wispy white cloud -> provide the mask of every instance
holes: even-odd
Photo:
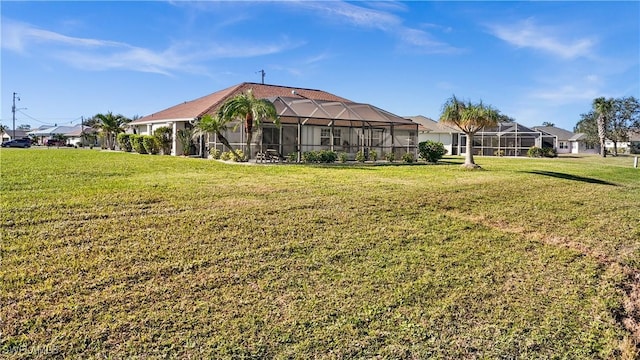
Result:
[[[391,10],[405,10],[406,8],[400,4],[394,3],[390,3],[383,7],[377,6],[378,9],[368,8],[340,1],[320,2],[299,1],[290,3],[302,7],[310,9],[327,18],[345,22],[357,27],[381,30],[394,36],[401,40],[402,43],[422,52],[433,53],[455,53],[461,50],[449,44],[434,39],[432,35],[423,30],[404,25],[402,18],[388,11]]]
[[[80,47],[119,47],[125,44],[112,41],[108,41],[93,39],[66,36],[55,32],[39,29],[30,25],[13,21],[3,18],[2,20],[3,24],[2,45],[3,48],[17,52],[24,52],[28,46],[34,44],[55,43],[65,45]]]
[[[531,18],[519,22],[510,24],[496,24],[486,25],[490,33],[502,40],[517,47],[524,48],[530,48],[543,51],[560,57],[564,59],[572,59],[580,57],[591,57],[596,41],[593,37],[581,37],[573,39],[561,39],[562,29],[552,26],[544,26],[538,24]]]
[[[37,50],[39,56],[48,56],[78,68],[91,71],[117,69],[156,73],[167,75],[178,72],[204,72],[203,62],[223,58],[244,58],[274,54],[302,45],[285,38],[278,39],[269,44],[258,44],[236,41],[228,43],[211,42],[204,44],[187,41],[173,44],[165,49],[158,50],[135,46],[122,42],[69,36],[51,31],[40,29],[31,25],[3,19],[2,48],[26,55]]]
[[[547,104],[569,104],[593,99],[601,95],[602,80],[598,75],[592,74],[584,74],[586,75],[571,77],[562,77],[542,79],[538,82],[541,84],[528,92],[528,97],[535,101],[543,101]]]

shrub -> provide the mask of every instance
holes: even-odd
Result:
[[[296,152],[292,152],[287,155],[287,162],[293,163],[297,162],[297,160],[298,154]]]
[[[160,149],[164,155],[170,155],[172,146],[172,134],[173,130],[167,126],[163,126],[156,129],[153,133],[154,137],[156,137]]]
[[[132,148],[138,153],[141,154],[145,154],[147,153],[144,147],[142,140],[142,135],[133,134],[129,137]]]
[[[327,150],[321,150],[317,152],[317,161],[323,163],[331,163],[335,162],[337,158],[337,154],[333,151]]]
[[[527,156],[530,157],[542,157],[544,154],[544,150],[538,147],[531,147],[527,152]]]
[[[117,142],[121,150],[126,152],[130,152],[133,150],[132,145],[130,139],[131,134],[123,133],[119,133],[117,136]]]
[[[313,163],[317,162],[317,153],[312,151],[307,151],[302,154],[302,162],[307,163]]]
[[[182,155],[185,156],[189,156],[190,154],[191,147],[192,141],[193,129],[189,128],[184,128],[186,129],[181,129],[177,131],[177,137],[179,142],[180,142],[182,149]]]
[[[376,162],[378,157],[377,151],[372,149],[371,151],[370,149],[369,155],[370,159],[374,162]]]
[[[234,151],[238,154],[239,158],[236,158],[233,153],[234,152],[229,151],[221,153],[220,158],[222,160],[223,160],[227,161],[232,160],[236,162],[241,162],[246,161],[246,157],[243,152],[243,151],[238,149]]]
[[[394,162],[395,160],[395,153],[392,151],[385,154],[385,159],[389,162]]]
[[[221,151],[215,148],[214,149],[210,149],[209,153],[209,157],[213,159],[220,159],[222,153],[221,152]]]
[[[428,162],[433,163],[437,163],[437,161],[441,159],[447,152],[442,143],[429,140],[429,141],[419,143],[419,156],[424,159]]]
[[[543,151],[543,156],[552,158],[557,157],[557,152],[555,148],[544,148]]]
[[[348,160],[348,154],[344,152],[341,152],[338,154],[338,158],[341,163],[346,163]]]
[[[402,158],[404,162],[409,163],[413,163],[415,159],[413,153],[408,152],[404,154],[403,154]]]
[[[355,156],[355,160],[361,163],[364,163],[366,159],[365,155],[363,150],[359,150],[356,154]]]
[[[143,135],[142,138],[142,143],[144,147],[144,148],[148,154],[154,154],[152,155],[158,154],[160,148],[159,143],[156,137],[151,135]]]

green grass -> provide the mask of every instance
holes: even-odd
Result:
[[[0,355],[10,358],[50,357],[293,358],[549,358],[591,359],[630,356],[632,337],[622,324],[629,273],[640,269],[640,169],[632,169],[632,158],[587,157],[546,159],[476,158],[485,171],[465,171],[459,168],[460,158],[446,157],[447,164],[403,166],[310,166],[288,165],[247,166],[206,160],[69,149],[4,149],[0,151],[1,179],[2,262],[0,269]]]

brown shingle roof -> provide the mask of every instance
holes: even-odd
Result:
[[[304,98],[333,101],[353,102],[349,100],[324,91],[319,90],[273,85],[244,82],[194,100],[185,102],[171,107],[153,114],[145,116],[130,123],[134,125],[164,120],[193,119],[208,113],[212,114],[228,99],[238,94],[245,93],[251,89],[256,97],[260,99],[280,96],[281,97],[288,97],[292,96],[292,91]]]

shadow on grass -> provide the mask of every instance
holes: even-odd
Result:
[[[617,184],[593,178],[584,177],[563,173],[548,171],[543,171],[535,170],[533,171],[526,171],[526,173],[547,176],[564,179],[568,180],[584,182],[594,184],[607,185],[614,186],[618,186]]]

